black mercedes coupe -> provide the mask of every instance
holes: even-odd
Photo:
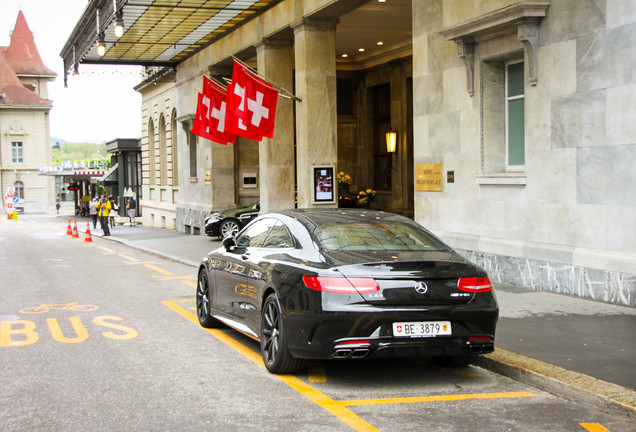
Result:
[[[223,246],[205,255],[199,268],[196,300],[199,322],[203,327],[212,328],[225,324],[260,342],[264,364],[271,373],[295,373],[303,368],[305,359],[358,359],[376,357],[430,356],[437,364],[459,366],[472,362],[478,354],[493,352],[498,308],[491,281],[484,270],[469,262],[431,233],[406,217],[386,212],[355,209],[298,209],[260,215],[235,236],[230,232],[223,240]]]

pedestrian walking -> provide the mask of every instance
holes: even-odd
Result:
[[[58,201],[57,199],[56,206],[57,215],[59,215],[59,211],[61,206],[59,199]]]
[[[126,212],[129,219],[130,226],[133,227],[135,226],[136,203],[136,202],[133,196],[130,196],[127,201],[126,206]]]
[[[93,228],[94,229],[96,229],[97,219],[98,218],[97,213],[98,213],[97,208],[97,198],[93,197],[90,203],[89,204],[89,212],[91,217]]]
[[[109,215],[111,208],[111,203],[106,199],[104,194],[101,194],[99,200],[96,204],[101,227],[103,231],[103,236],[110,236],[109,221]]]
[[[110,226],[114,228],[115,226],[115,218],[118,214],[118,207],[114,199],[113,200],[113,196],[109,196],[108,200],[111,204],[111,210],[109,214]]]

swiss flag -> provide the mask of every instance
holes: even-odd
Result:
[[[203,78],[203,91],[198,94],[197,113],[193,124],[192,133],[202,137],[225,145],[229,142],[235,142],[235,135],[226,130],[225,122],[226,112],[226,90],[205,76]]]
[[[264,137],[273,137],[278,92],[271,85],[260,79],[251,72],[237,62],[234,62],[232,81],[228,86],[227,95],[227,104],[226,127],[231,133],[248,138],[260,141]]]

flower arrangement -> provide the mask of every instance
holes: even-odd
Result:
[[[343,172],[339,172],[337,175],[337,179],[338,187],[341,192],[345,192],[348,191],[351,184],[351,177]]]
[[[370,208],[370,204],[373,200],[376,194],[376,191],[371,189],[367,189],[359,192],[357,196],[358,207],[366,208]]]

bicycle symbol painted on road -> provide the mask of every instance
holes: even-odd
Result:
[[[80,312],[97,310],[100,307],[93,305],[82,305],[77,302],[71,302],[64,304],[43,304],[39,306],[35,307],[27,307],[20,310],[19,313],[30,314],[39,314],[48,312],[53,309],[54,310],[67,310]]]

